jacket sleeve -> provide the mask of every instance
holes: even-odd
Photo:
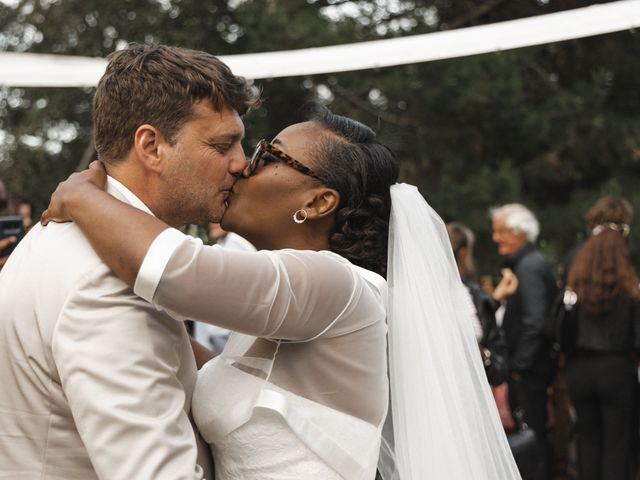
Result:
[[[503,330],[497,324],[495,318],[495,314],[492,308],[494,306],[487,301],[485,305],[484,315],[486,316],[485,329],[482,341],[482,346],[489,349],[491,353],[491,358],[485,362],[485,369],[489,381],[491,385],[498,385],[507,380],[508,374],[508,351]]]
[[[484,359],[484,367],[489,383],[494,386],[502,383],[508,378],[508,352],[503,330],[496,324],[495,311],[497,310],[499,303],[486,293],[477,285],[470,285],[470,290],[474,299],[474,303],[482,324],[483,333],[480,345],[490,351],[490,357]]]
[[[101,265],[98,270],[84,277],[67,299],[59,317],[52,341],[53,358],[76,426],[99,478],[113,480],[184,479],[202,479],[202,470],[196,463],[197,454],[195,437],[185,409],[186,395],[178,376],[184,351],[189,346],[183,326],[133,294],[129,288]]]
[[[205,245],[172,229],[168,229],[159,235],[151,246],[139,271],[134,290],[139,295],[178,318],[186,318],[212,324],[238,332],[254,336],[295,341],[303,341],[322,335],[337,335],[345,331],[363,327],[380,317],[381,301],[367,302],[373,292],[345,259],[327,252],[292,250],[249,252],[231,251]],[[354,324],[341,324],[339,320],[348,316]],[[358,308],[359,315],[348,315]]]
[[[547,265],[543,262],[527,262],[516,273],[519,283],[517,294],[520,298],[521,306],[521,329],[516,348],[511,358],[511,369],[518,372],[526,371],[533,367],[540,349],[544,347],[545,338],[544,333],[545,323],[548,307],[549,295],[545,281]]]

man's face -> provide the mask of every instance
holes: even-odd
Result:
[[[493,229],[492,239],[497,244],[499,254],[506,257],[513,256],[523,248],[527,242],[526,234],[522,232],[520,233],[515,233],[507,226],[505,217],[497,217],[493,219],[492,227]]]
[[[201,224],[220,221],[226,207],[225,203],[236,180],[236,176],[242,172],[246,165],[246,158],[240,142],[244,135],[244,126],[237,112],[229,107],[217,112],[205,100],[194,105],[193,109],[196,116],[185,124],[178,134],[173,145],[164,144],[162,153],[168,161],[162,175],[162,195],[166,220],[174,226],[188,223]]]
[[[26,232],[32,227],[33,223],[32,212],[32,206],[28,203],[20,203],[18,206],[18,215],[22,217],[23,227]]]

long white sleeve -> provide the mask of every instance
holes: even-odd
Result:
[[[136,281],[135,292],[176,317],[201,321],[253,336],[291,340],[306,340],[326,333],[330,327],[332,336],[359,325],[340,325],[340,320],[348,316],[362,294],[365,282],[348,261],[329,252],[290,250],[250,252],[227,251],[215,246],[207,246],[172,229],[168,229],[159,235],[149,249]],[[356,319],[372,322],[378,313],[367,316],[365,312]]]

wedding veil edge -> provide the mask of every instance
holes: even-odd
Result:
[[[444,223],[413,185],[396,184],[391,187],[392,204],[390,220],[387,279],[389,284],[388,337],[390,394],[391,401],[387,421],[384,425],[379,470],[384,480],[417,480],[445,478],[449,480],[512,480],[520,477],[499,419],[497,409],[483,368],[468,311],[469,302],[464,300],[464,292]]]

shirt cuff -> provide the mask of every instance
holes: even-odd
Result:
[[[188,238],[188,236],[173,228],[168,228],[159,234],[154,240],[148,250],[144,258],[135,281],[134,288],[134,293],[149,302],[153,304],[153,298],[164,271],[171,257],[178,246]]]

